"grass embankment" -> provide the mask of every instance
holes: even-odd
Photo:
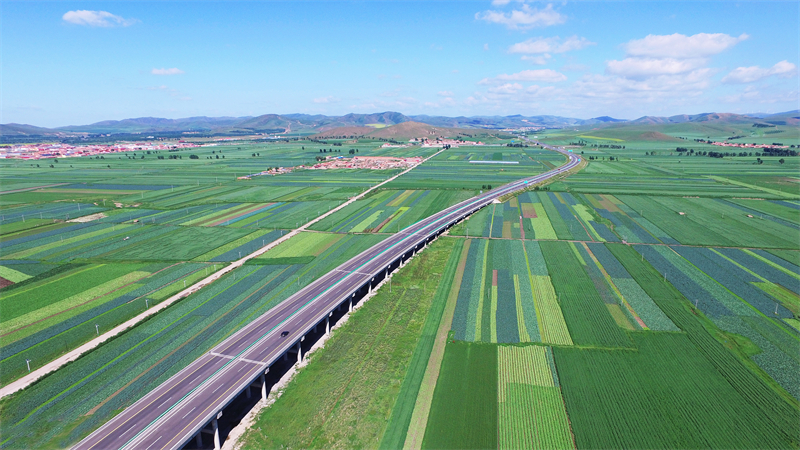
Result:
[[[366,448],[377,447],[386,430],[393,407],[411,411],[416,396],[403,381],[407,376],[416,377],[424,373],[449,289],[436,288],[441,279],[449,285],[455,265],[450,257],[456,243],[453,239],[439,240],[393,277],[391,294],[386,286],[371,300],[353,314],[346,324],[336,331],[323,348],[310,355],[310,362],[287,387],[281,397],[258,417],[243,441],[243,448]],[[411,402],[410,408],[395,407],[401,389],[409,391],[409,397],[399,400]],[[445,267],[451,272],[444,276],[440,269]]]

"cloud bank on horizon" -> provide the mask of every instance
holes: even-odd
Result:
[[[776,112],[798,108],[800,101],[797,69],[800,40],[796,32],[800,6],[793,2],[762,3],[688,2],[607,3],[603,2],[552,3],[523,0],[495,0],[486,4],[457,2],[387,3],[380,2],[307,4],[259,3],[194,4],[191,9],[174,4],[96,2],[96,10],[64,10],[60,4],[9,3],[4,6],[5,26],[1,31],[5,63],[2,120],[48,126],[141,116],[252,115],[295,112],[333,114],[395,110],[409,114],[449,115],[548,114],[585,118],[606,115],[624,118],[706,112]],[[152,89],[152,76],[169,77],[170,85]]]

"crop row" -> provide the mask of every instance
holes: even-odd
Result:
[[[585,269],[576,256],[573,243],[553,242],[540,242],[548,267],[548,271],[552,276],[553,285],[573,342],[579,345],[587,345],[611,347],[627,347],[631,345],[629,339],[617,325],[604,304]]]
[[[24,221],[26,219],[59,219],[66,220],[92,214],[106,210],[106,208],[89,203],[71,203],[50,203],[33,205],[15,206],[3,208],[0,214],[0,223],[5,224]]]
[[[175,305],[36,384],[34,388],[12,398],[13,411],[4,409],[3,418],[4,435],[13,438],[19,446],[38,447],[37,442],[48,442],[63,432],[65,426],[72,427],[76,422],[62,423],[60,417],[79,417],[89,411],[94,411],[88,422],[83,422],[68,435],[57,438],[58,446],[66,446],[107,419],[112,412],[128,404],[151,389],[159,382],[206,350],[208,345],[233,331],[243,317],[260,308],[279,286],[292,283],[291,272],[275,266],[246,266],[225,277],[197,294]],[[49,430],[46,436],[35,436],[31,430]],[[81,402],[59,401],[63,398],[80,398]]]
[[[498,444],[498,372],[497,349],[494,345],[471,343],[456,341],[447,344],[439,376],[434,393],[425,434],[422,444],[422,449],[461,448],[496,448]]]
[[[551,351],[549,347],[528,346],[524,347],[511,347],[499,346],[498,351],[498,414],[499,448],[504,449],[534,448],[541,449],[570,449],[575,448],[569,424],[560,390],[554,382],[554,377],[547,356]]]
[[[471,192],[467,191],[389,190],[382,190],[364,199],[359,200],[314,226],[313,229],[323,231],[352,232],[375,231],[394,232],[433,214],[451,205],[471,197]]]
[[[560,380],[578,448],[779,448],[788,444],[786,435],[772,428],[763,418],[709,363],[684,334],[657,334],[633,335],[638,352],[554,348]]]
[[[800,412],[794,400],[788,401],[783,397],[748,365],[747,361],[736,356],[710,333],[705,326],[691,310],[687,298],[682,295],[674,280],[666,283],[656,268],[647,261],[642,261],[639,254],[629,246],[612,246],[608,249],[613,253],[637,282],[678,328],[683,331],[692,344],[713,367],[738,394],[746,403],[742,414],[753,416],[754,423],[747,426],[763,426],[771,430],[765,441],[774,439],[785,442],[792,441],[797,442],[800,437],[795,424],[800,420]],[[760,418],[755,418],[754,414],[760,414]],[[562,385],[565,379],[561,376]],[[559,374],[563,375],[560,367]]]
[[[57,317],[58,321],[36,327],[39,331],[25,329],[27,335],[23,337],[13,336],[14,341],[9,340],[0,350],[0,368],[6,380],[24,374],[26,366],[25,360],[29,359],[33,367],[39,367],[58,355],[75,348],[96,336],[96,326],[103,330],[108,330],[150,307],[156,305],[158,301],[150,298],[149,294],[168,284],[197,272],[202,273],[203,264],[180,264],[162,269],[164,264],[157,266],[149,266],[143,270],[154,270],[154,274],[127,288],[115,291],[91,303],[88,308],[71,310]],[[149,303],[145,302],[144,297],[148,297]]]

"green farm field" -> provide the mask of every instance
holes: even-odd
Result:
[[[152,317],[22,391],[0,400],[4,445],[17,448],[66,447],[73,444],[111,417],[116,411],[130,404],[243,325],[337,265],[379,241],[383,236],[367,235],[332,235],[337,238],[335,243],[321,250],[310,250],[321,256],[308,264],[256,264],[242,266],[206,288],[176,303],[157,315]],[[171,291],[173,284],[163,283],[153,287],[151,294],[158,301]],[[145,309],[144,297],[125,304],[132,305],[139,313]],[[14,354],[9,364],[21,365],[24,374],[26,358]],[[189,263],[203,271],[213,271],[214,264]],[[89,323],[90,331],[94,332],[94,318]],[[29,351],[40,351],[41,345]],[[73,417],[65,422],[62,417]]]
[[[324,231],[343,232],[396,232],[403,229],[420,220],[448,207],[474,196],[478,191],[462,190],[380,190],[365,198],[357,201],[315,225],[311,229]]]
[[[800,145],[798,130],[780,125],[768,130],[744,124],[596,125],[536,132],[543,143],[567,146],[589,162],[581,172],[489,205],[452,229],[392,276],[392,282],[350,316],[245,433],[242,448],[588,448],[800,448],[800,198],[799,157],[745,156],[695,156],[722,148],[698,140],[723,140]],[[430,156],[439,149],[418,146],[384,147],[379,139],[243,140],[190,149],[31,161],[0,160],[0,384],[5,385],[36,369],[271,242],[400,171],[297,170],[289,174],[236,179],[269,168],[312,164],[317,156],[357,149],[359,156]],[[0,399],[0,445],[4,448],[68,448],[236,330],[352,256],[417,221],[487,189],[559,166],[565,158],[512,134],[482,138],[488,145],[452,148],[156,314],[21,391]]]

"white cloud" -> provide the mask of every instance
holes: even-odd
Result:
[[[775,90],[765,92],[757,89],[752,85],[746,87],[742,92],[732,95],[720,97],[723,102],[729,103],[740,104],[746,102],[751,104],[755,103],[760,104],[770,104],[792,102],[797,102],[800,98],[800,93],[796,90],[787,91],[781,90],[776,92]]]
[[[529,55],[523,55],[521,58],[522,60],[531,62],[531,63],[539,65],[543,65],[547,64],[552,55],[549,54],[545,54],[541,55],[535,55],[537,56]]]
[[[501,94],[515,94],[522,90],[523,86],[518,83],[507,83],[502,85],[493,87],[488,89],[488,93]]]
[[[666,75],[689,74],[707,65],[710,57],[726,50],[749,37],[745,34],[735,37],[720,33],[713,34],[703,33],[688,36],[676,33],[671,35],[649,35],[642,39],[632,40],[622,46],[626,51],[626,58],[622,60],[612,60],[606,62],[606,73],[632,79],[641,80]]]
[[[732,71],[722,79],[722,83],[730,83],[734,84],[743,83],[750,83],[774,75],[784,77],[790,77],[797,74],[797,68],[794,64],[785,60],[777,63],[770,68],[762,68],[758,66],[742,67],[738,67]]]
[[[430,108],[435,108],[450,107],[456,105],[454,99],[448,96],[448,97],[443,98],[438,101],[434,102],[424,102],[423,105]]]
[[[676,33],[671,35],[649,35],[642,39],[629,41],[624,47],[628,56],[659,58],[696,58],[712,56],[730,48],[749,37],[746,33],[736,37],[721,33],[710,34],[706,33],[701,33],[689,36]]]
[[[61,17],[66,22],[78,25],[96,27],[130,26],[138,21],[135,19],[125,19],[121,17],[105,11],[74,10],[76,11],[69,11]]]
[[[160,69],[154,68],[151,70],[151,74],[156,75],[177,75],[186,73],[184,71],[177,68],[162,68]]]
[[[591,45],[596,45],[596,43],[592,42],[585,38],[576,36],[572,36],[566,39],[562,42],[558,36],[547,38],[532,38],[522,42],[514,44],[508,49],[509,53],[537,54],[550,53],[562,53],[581,49]]]
[[[666,74],[677,74],[689,72],[705,65],[706,61],[704,58],[681,59],[669,58],[627,58],[620,61],[614,60],[607,62],[606,72],[612,74],[637,79]]]
[[[563,81],[567,79],[566,75],[551,69],[543,69],[539,70],[526,70],[512,74],[502,74],[492,78],[486,78],[480,81],[479,84],[494,84],[512,81],[533,81],[556,82]]]
[[[665,74],[639,80],[615,76],[587,74],[571,86],[572,94],[580,98],[591,98],[608,100],[611,104],[615,102],[636,100],[650,102],[673,100],[681,101],[687,98],[699,96],[709,87],[714,71],[708,68],[701,68],[682,74]]]
[[[489,49],[489,44],[487,43],[486,42],[483,46],[483,50],[488,51]]]
[[[451,97],[454,95],[453,92],[449,91],[440,91],[436,94],[442,97]]]
[[[313,103],[322,104],[332,103],[336,103],[340,101],[341,100],[337,98],[332,96],[327,96],[325,97],[315,98],[313,99]]]
[[[533,8],[526,4],[522,4],[521,9],[516,9],[508,13],[492,10],[476,13],[475,18],[478,20],[484,20],[491,23],[495,23],[503,25],[510,29],[528,29],[536,27],[545,27],[560,24],[566,22],[566,17],[553,9],[552,4],[548,4],[545,8],[541,9]]]

